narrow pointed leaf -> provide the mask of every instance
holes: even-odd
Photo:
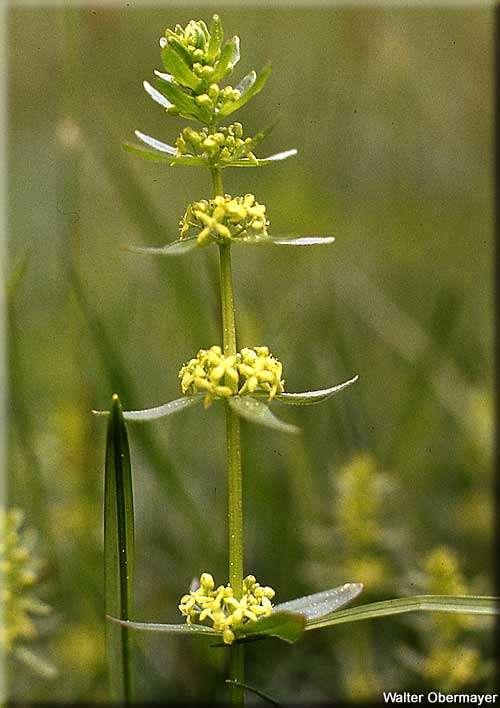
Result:
[[[225,44],[223,48],[219,59],[215,66],[215,69],[210,80],[216,83],[223,79],[227,74],[229,69],[233,68],[239,60],[240,56],[239,43],[239,37],[235,36]]]
[[[277,604],[274,608],[273,612],[279,612],[283,611],[302,614],[308,621],[318,619],[327,615],[350,602],[360,594],[363,589],[363,585],[359,583],[347,583],[336,588],[316,593],[289,601]]]
[[[193,73],[189,65],[181,55],[168,45],[167,47],[161,50],[162,61],[164,67],[178,83],[196,91],[202,83],[200,78]]]
[[[177,256],[199,247],[197,240],[197,237],[189,237],[191,238],[178,239],[162,247],[135,246],[129,245],[124,248],[129,252],[150,255]]]
[[[256,72],[253,70],[243,77],[243,78],[237,85],[235,88],[242,94],[244,93],[252,87],[256,80],[257,76]]]
[[[120,625],[124,628],[150,632],[160,632],[172,634],[197,635],[202,635],[221,636],[221,633],[216,631],[210,627],[201,625],[181,623],[169,624],[129,621],[121,620],[114,616],[108,615],[108,619],[115,623]]]
[[[244,639],[248,637],[263,637],[270,636],[275,637],[287,642],[292,643],[298,640],[303,633],[306,623],[305,617],[301,614],[296,614],[289,612],[280,611],[272,613],[269,617],[261,619],[256,622],[249,622],[233,628],[237,639]]]
[[[167,109],[171,107],[172,103],[161,93],[155,88],[147,81],[143,81],[143,86],[145,90],[156,103]]]
[[[331,236],[303,236],[301,237],[271,237],[271,243],[278,245],[299,246],[320,245],[332,244],[335,240],[335,237]]]
[[[189,118],[194,118],[203,122],[209,122],[211,117],[207,109],[199,105],[192,96],[188,95],[183,89],[174,83],[161,80],[158,76],[158,81],[161,81],[162,90],[168,99],[176,108],[181,116]]]
[[[259,158],[259,163],[263,165],[275,162],[284,160],[297,154],[297,149],[293,148],[285,151],[280,152],[265,158]]]
[[[500,598],[477,596],[422,595],[373,603],[335,612],[329,615],[307,621],[306,630],[318,629],[343,623],[364,620],[416,611],[472,614],[499,615]]]
[[[134,130],[135,134],[137,138],[145,144],[157,151],[171,155],[176,155],[177,151],[174,147],[164,143],[137,130]]]
[[[154,70],[154,72],[155,76],[161,80],[162,82],[166,82],[170,83],[172,81],[172,77],[171,74],[164,73],[157,70]]]
[[[104,536],[105,613],[116,615],[122,619],[127,619],[132,611],[134,567],[134,509],[129,446],[126,428],[118,395],[113,395],[107,430],[105,465]],[[119,630],[108,626],[106,634],[106,649],[111,691],[113,699],[122,700],[128,703],[132,701],[132,654],[131,639],[126,628]]]
[[[197,166],[195,167],[201,166],[210,167],[208,160],[202,157],[185,155],[181,155],[171,159],[168,163],[172,166],[189,166],[187,167]]]
[[[333,387],[325,389],[300,393],[287,393],[279,394],[273,399],[289,405],[312,405],[324,401],[328,399],[357,381],[359,377],[355,376],[349,380]]]
[[[211,35],[207,52],[207,57],[210,64],[216,57],[221,48],[224,38],[223,27],[218,15],[214,15],[210,30],[210,35]]]
[[[255,81],[239,99],[235,102],[227,104],[219,111],[217,118],[222,119],[244,106],[255,95],[262,90],[272,71],[270,63],[264,67],[264,68]]]
[[[189,52],[177,38],[171,35],[168,41],[161,43],[162,58],[163,60],[163,52],[168,48],[169,48],[178,54],[179,57],[184,60],[184,61],[189,67],[192,60]],[[167,70],[168,71],[167,67],[165,67]]]
[[[228,398],[231,407],[238,415],[251,422],[285,432],[295,434],[300,433],[300,429],[296,426],[286,423],[275,417],[266,404],[249,396]]]
[[[124,143],[122,146],[126,151],[136,155],[147,161],[165,163],[170,164],[172,160],[171,156],[153,149],[144,147],[144,146],[131,143]]]
[[[141,422],[155,420],[169,416],[194,405],[201,402],[203,395],[194,395],[184,397],[170,402],[160,406],[147,409],[132,411],[127,411],[123,412],[123,418],[128,421]],[[97,415],[109,415],[108,411],[92,411]]]

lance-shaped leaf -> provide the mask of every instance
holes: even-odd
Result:
[[[421,595],[372,603],[334,612],[325,616],[308,620],[306,626],[306,630],[318,629],[332,626],[338,624],[382,617],[416,611],[492,615],[499,615],[500,598],[495,597],[475,596]]]
[[[274,400],[290,405],[312,405],[327,400],[352,384],[357,381],[359,377],[356,374],[356,376],[345,382],[326,389],[311,391],[300,393],[283,393],[275,396]]]
[[[184,60],[184,61],[189,67],[192,61],[191,56],[189,52],[180,41],[179,39],[172,34],[170,34],[168,41],[164,37],[160,41],[160,45],[163,52],[168,47],[178,54],[180,58]]]
[[[159,406],[147,409],[123,412],[123,418],[128,421],[139,422],[150,421],[160,419],[176,413],[199,403],[203,400],[204,394],[197,394],[190,396],[186,396]],[[109,415],[109,411],[92,411],[96,415]]]
[[[145,90],[150,96],[154,101],[166,109],[171,108],[172,104],[164,95],[155,88],[147,81],[143,81],[143,86]]]
[[[272,71],[270,63],[263,68],[263,69],[254,82],[240,97],[236,102],[225,104],[218,113],[217,118],[221,120],[242,107],[255,95],[262,90]]]
[[[294,148],[274,154],[265,158],[258,158],[259,164],[264,165],[284,160],[297,154],[297,149]]]
[[[347,583],[343,585],[329,590],[323,591],[282,603],[277,604],[273,609],[273,613],[283,611],[302,614],[308,622],[312,620],[317,620],[337,610],[350,602],[358,596],[363,591],[363,585],[360,583]]]
[[[244,106],[254,96],[262,90],[266,83],[272,71],[271,64],[267,64],[253,82],[247,81],[247,87],[238,100],[232,103],[225,104],[218,114],[218,118],[220,119],[224,118]]]
[[[216,83],[224,78],[231,69],[236,65],[240,58],[240,42],[238,36],[235,36],[225,44],[223,48],[219,59],[215,66],[215,68],[210,80]]]
[[[134,567],[134,509],[129,446],[127,433],[119,399],[115,393],[112,401],[107,430],[105,466],[104,521],[104,565],[105,587],[105,613],[117,615],[121,619],[128,619],[132,611]],[[131,639],[126,628],[119,630],[109,626],[106,633],[106,649],[111,691],[114,700],[123,700],[128,704],[132,699],[133,684]]]
[[[126,628],[142,631],[189,635],[193,636],[200,635],[221,636],[221,633],[216,631],[211,627],[200,625],[183,623],[167,624],[147,622],[127,621],[122,620],[112,615],[108,615],[107,619]]]
[[[222,24],[218,15],[214,15],[210,29],[210,36],[209,45],[207,51],[207,58],[209,63],[213,61],[217,56],[222,46],[224,35]]]
[[[164,163],[171,164],[172,157],[163,152],[144,147],[144,146],[131,143],[123,143],[122,147],[127,151],[138,156],[147,161]]]
[[[168,162],[172,166],[184,166],[193,167],[193,166],[200,167],[198,166],[210,167],[210,163],[207,159],[200,156],[182,155],[175,157]]]
[[[271,237],[270,241],[276,245],[299,246],[322,245],[332,244],[335,240],[335,237],[331,236],[312,236],[290,237],[281,237],[277,236],[275,237]]]
[[[242,94],[249,90],[252,87],[256,80],[257,76],[256,72],[253,70],[246,74],[243,78],[236,86],[235,88]]]
[[[277,418],[270,410],[266,404],[250,396],[236,396],[228,399],[229,406],[241,417],[251,422],[285,432],[295,434],[300,433],[300,429],[294,425],[286,423]]]
[[[202,82],[200,78],[195,75],[186,61],[180,54],[171,47],[167,46],[161,50],[162,61],[165,69],[169,72],[176,82],[195,91],[199,88]]]
[[[176,148],[143,133],[135,129],[135,134],[138,139],[142,142],[155,150],[159,152],[164,153],[171,155],[176,155],[177,151]]]
[[[289,643],[292,643],[298,640],[304,631],[306,624],[306,617],[302,614],[298,614],[286,611],[273,611],[270,616],[260,619],[256,622],[248,622],[232,628],[237,639],[245,639],[249,637],[264,637],[269,636],[278,638]]]
[[[205,123],[210,122],[211,114],[205,107],[199,105],[192,96],[188,95],[182,88],[170,81],[165,81],[159,77],[156,79],[160,82],[162,90],[168,99],[175,107],[181,116],[188,118],[194,118]]]
[[[303,615],[286,612],[274,612],[270,616],[254,622],[248,622],[232,628],[238,640],[243,641],[248,638],[276,637],[290,643],[295,642],[302,634],[306,625],[306,621]],[[125,621],[113,616],[108,615],[108,619],[120,625],[125,628],[151,632],[161,632],[171,634],[181,634],[195,636],[204,635],[222,637],[222,632],[217,631],[210,627],[196,624],[168,624],[145,622]]]
[[[130,245],[123,248],[129,252],[150,255],[177,256],[187,252],[195,248],[199,247],[196,236],[193,237],[178,239],[162,247],[136,246]]]

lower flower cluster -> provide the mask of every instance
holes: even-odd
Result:
[[[212,403],[214,399],[260,392],[266,394],[270,400],[278,393],[283,393],[282,366],[281,362],[274,357],[266,346],[243,349],[235,355],[225,357],[220,346],[213,346],[208,349],[200,349],[198,355],[181,368],[179,375],[181,382],[181,389],[184,394],[191,395],[201,392],[206,392],[205,403],[206,408]]]
[[[271,587],[261,586],[253,575],[248,575],[243,581],[243,593],[241,598],[236,598],[233,589],[230,585],[215,587],[214,579],[210,573],[203,573],[200,577],[198,587],[182,597],[179,606],[180,611],[185,617],[188,624],[195,623],[210,622],[215,630],[222,632],[224,643],[231,644],[236,638],[233,629],[248,622],[254,622],[271,614],[273,606],[271,602],[275,595],[275,591]]]
[[[267,227],[270,223],[266,218],[266,207],[256,202],[254,195],[248,194],[241,196],[232,197],[226,194],[225,196],[218,196],[210,200],[202,200],[190,204],[180,222],[180,238],[187,238],[196,235],[199,245],[204,245],[214,241],[219,242],[228,241],[232,239],[261,238],[268,238]]]

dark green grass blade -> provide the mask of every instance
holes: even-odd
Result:
[[[107,429],[105,469],[104,535],[105,614],[115,614],[122,619],[128,619],[132,611],[134,567],[134,511],[129,444],[124,420],[118,396],[114,394]],[[132,701],[133,685],[132,650],[130,633],[126,627],[117,628],[111,625],[106,625],[106,649],[111,695],[114,700],[122,700],[127,704]]]
[[[495,615],[499,614],[500,598],[476,596],[422,595],[395,599],[372,603],[334,612],[332,614],[308,621],[306,625],[306,630],[317,629],[343,623],[375,618],[416,611]]]
[[[250,692],[255,694],[263,700],[279,708],[282,708],[282,704],[279,703],[266,693],[260,690],[245,683],[240,682],[235,680],[227,679],[226,678],[225,683],[227,684],[241,687]]]

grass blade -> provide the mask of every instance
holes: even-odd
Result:
[[[416,611],[495,615],[500,614],[499,609],[500,598],[479,596],[422,595],[405,598],[400,598],[367,604],[344,610],[337,611],[324,617],[307,621],[306,630],[318,629],[338,624],[399,614]]]
[[[112,402],[107,431],[105,469],[104,536],[105,614],[116,614],[122,619],[128,619],[132,611],[134,566],[134,513],[129,444],[119,398],[115,393]],[[109,625],[106,632],[106,649],[111,693],[113,700],[121,700],[128,704],[132,702],[133,687],[131,638],[127,628],[122,626],[119,630]]]

